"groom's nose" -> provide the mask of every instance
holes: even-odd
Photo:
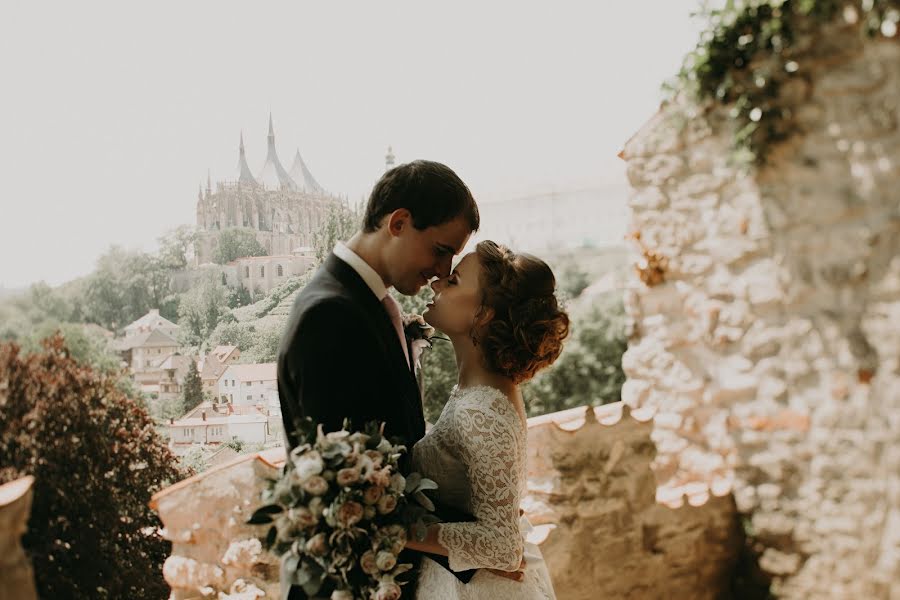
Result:
[[[431,289],[436,293],[438,293],[443,284],[442,285],[443,279],[434,279],[430,284]]]

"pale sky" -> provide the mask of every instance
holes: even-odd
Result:
[[[55,285],[92,271],[97,257],[113,244],[151,250],[157,237],[180,224],[194,224],[197,189],[209,169],[213,180],[231,178],[237,163],[239,134],[243,130],[249,165],[255,173],[264,162],[268,113],[273,112],[278,154],[287,169],[298,146],[312,173],[325,188],[359,202],[383,171],[386,148],[391,144],[400,163],[420,157],[441,161],[453,167],[483,203],[549,187],[561,189],[624,180],[623,166],[615,154],[659,106],[661,82],[673,75],[697,38],[700,24],[689,18],[697,0],[446,2],[368,0],[356,2],[146,2],[6,2],[0,5],[0,177],[0,287],[18,287],[42,280]]]

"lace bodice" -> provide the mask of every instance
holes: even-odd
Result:
[[[443,503],[475,516],[475,522],[439,524],[438,541],[449,550],[449,567],[455,571],[485,568],[516,571],[522,558],[524,542],[519,523],[519,505],[524,489],[526,428],[511,402],[500,390],[481,386],[453,391],[438,420],[426,436],[415,445],[412,452],[413,468],[438,483],[437,497]]]

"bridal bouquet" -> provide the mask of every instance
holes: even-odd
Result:
[[[392,444],[381,435],[383,428],[370,423],[362,432],[349,432],[346,423],[343,430],[325,434],[308,419],[299,428],[300,443],[290,454],[279,479],[270,481],[262,496],[265,505],[256,510],[247,523],[252,524],[272,523],[263,544],[282,559],[282,582],[301,586],[308,596],[336,600],[370,599],[397,600],[401,594],[399,575],[411,569],[412,565],[399,563],[398,558],[406,543],[408,530],[423,538],[426,526],[439,520],[430,512],[435,509],[423,490],[438,488],[434,482],[415,473],[406,478],[398,472],[398,461],[406,451],[404,446]]]

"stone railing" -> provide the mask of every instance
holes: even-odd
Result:
[[[21,545],[21,538],[25,532],[31,509],[33,477],[28,476],[0,485],[0,600],[37,600],[34,578],[31,566]]]
[[[715,599],[727,588],[741,540],[728,487],[713,490],[701,485],[659,489],[650,466],[656,452],[650,437],[652,412],[631,414],[620,402],[592,409],[580,408],[528,420],[528,493],[522,505],[534,526],[532,541],[539,543],[551,572],[558,598],[572,600],[630,597]],[[258,504],[264,477],[276,475],[285,453],[280,449],[245,456],[160,491],[153,499],[174,549],[164,565],[164,576],[172,588],[172,600],[206,597],[218,593],[220,598],[278,598],[277,559],[262,550],[256,538],[266,529],[243,524]]]

